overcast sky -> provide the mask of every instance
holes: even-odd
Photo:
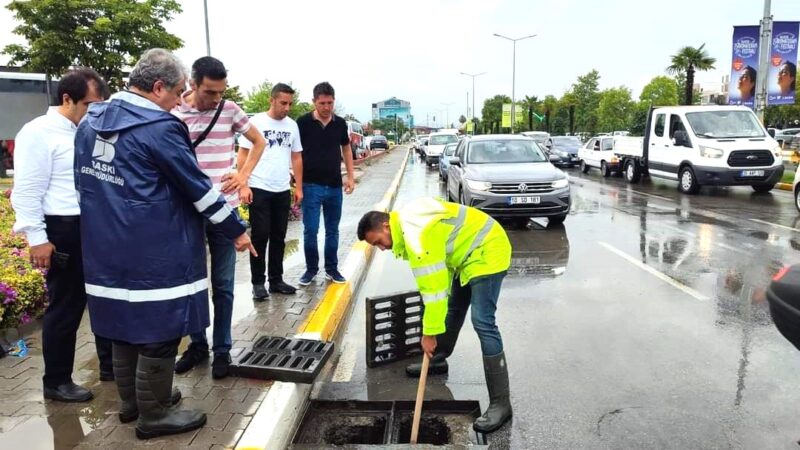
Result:
[[[468,91],[471,103],[472,79],[458,73],[489,72],[476,79],[476,108],[479,112],[484,99],[499,94],[511,95],[512,63],[512,43],[493,36],[494,32],[515,38],[536,33],[538,37],[517,42],[516,97],[562,95],[579,76],[593,69],[599,70],[601,88],[625,85],[632,89],[635,97],[653,76],[661,75],[679,46],[706,44],[709,54],[717,59],[716,70],[698,74],[697,79],[707,88],[714,87],[730,69],[732,26],[758,24],[764,9],[761,0],[596,0],[426,0],[382,1],[376,0],[306,1],[208,0],[212,55],[222,60],[229,69],[229,82],[246,92],[262,80],[290,82],[299,89],[303,99],[310,99],[313,86],[323,79],[331,82],[346,113],[351,113],[363,121],[371,118],[371,104],[394,96],[410,101],[417,125],[423,125],[435,115],[438,123],[448,115],[451,123],[466,112]],[[184,11],[166,27],[185,41],[178,54],[188,66],[206,52],[202,0],[181,0]],[[772,12],[775,20],[800,20],[800,0],[772,0]],[[2,9],[0,17],[0,45],[20,40],[9,32],[14,26],[10,11]]]

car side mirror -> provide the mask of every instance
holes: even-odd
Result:
[[[690,147],[688,137],[685,131],[681,130],[676,130],[673,135],[674,143],[675,146],[679,146]]]
[[[549,161],[552,162],[558,162],[560,161],[560,157],[556,155],[551,155],[553,154],[549,155]]]
[[[774,138],[776,134],[774,129],[770,129],[769,128],[768,133],[770,136],[770,137]]]
[[[459,157],[454,157],[456,156],[449,158],[448,162],[450,165],[455,166],[461,167],[461,161]]]

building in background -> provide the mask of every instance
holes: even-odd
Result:
[[[695,91],[699,91],[701,96],[701,105],[728,105],[728,92],[730,79],[730,75],[724,75],[721,79],[720,83],[695,83],[694,87]]]
[[[414,119],[411,113],[411,106],[410,102],[392,97],[392,98],[372,104],[372,120],[387,119],[393,119],[395,116],[401,120],[407,127],[412,128],[414,127]]]

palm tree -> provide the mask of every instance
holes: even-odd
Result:
[[[533,130],[533,112],[537,105],[539,101],[537,96],[525,96],[522,102],[524,104],[527,111],[528,121],[528,130]]]
[[[672,63],[666,70],[670,74],[674,75],[679,74],[685,74],[686,83],[685,88],[684,105],[693,105],[693,94],[694,76],[696,70],[705,71],[710,70],[715,68],[716,59],[712,57],[704,50],[705,44],[702,44],[699,48],[695,48],[688,46],[679,49],[678,53],[671,57]]]

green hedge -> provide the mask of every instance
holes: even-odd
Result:
[[[47,304],[44,272],[33,268],[29,261],[28,255],[27,244],[24,237],[11,231],[15,216],[10,204],[9,195],[11,191],[6,191],[4,195],[0,195],[0,329],[14,328],[38,318],[43,314]]]

